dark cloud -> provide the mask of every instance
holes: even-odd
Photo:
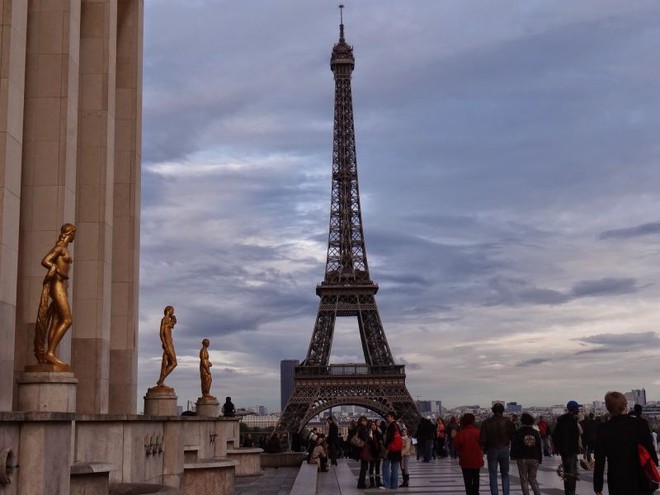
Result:
[[[636,282],[635,278],[621,278],[610,277],[597,280],[587,280],[579,282],[572,287],[571,294],[575,297],[591,297],[615,295],[619,295],[633,293],[637,291]]]
[[[651,235],[660,234],[660,222],[653,222],[627,228],[615,229],[602,232],[599,236],[600,239],[626,239]]]
[[[637,333],[615,334],[601,334],[575,339],[581,342],[608,347],[621,347],[630,349],[635,348],[656,347],[660,345],[660,336],[654,332],[639,332]]]
[[[521,367],[533,366],[550,362],[553,362],[549,359],[545,358],[533,358],[517,363],[516,366]]]

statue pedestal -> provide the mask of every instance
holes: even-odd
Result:
[[[26,371],[17,379],[18,389],[18,410],[28,412],[55,412],[76,413],[76,390],[78,381],[72,372],[52,371]],[[44,368],[52,365],[36,365]]]
[[[178,416],[177,405],[177,397],[173,388],[163,385],[149,388],[146,395],[144,397],[144,414],[152,416]]]
[[[220,414],[220,405],[216,397],[211,396],[199,397],[196,403],[196,416],[203,417],[210,417],[217,418]]]

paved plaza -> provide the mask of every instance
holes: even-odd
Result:
[[[360,491],[356,488],[359,471],[359,462],[351,460],[341,459],[338,466],[330,468],[329,473],[318,473],[316,495],[356,495],[360,494],[373,495],[380,493],[393,493],[421,495],[433,494],[460,495],[465,493],[461,471],[457,461],[446,458],[426,463],[413,459],[409,463],[410,479],[410,487],[393,490],[365,489]],[[264,469],[261,477],[237,478],[236,485],[236,495],[286,495],[290,493],[299,470],[295,468],[270,468]],[[538,479],[542,495],[564,495],[563,483],[556,473],[556,469],[559,463],[559,457],[549,458],[545,457],[539,470]],[[593,494],[592,472],[580,471],[580,480],[577,485],[577,495]],[[510,471],[511,495],[522,495],[516,466],[512,462]],[[488,473],[487,468],[482,468],[480,479],[480,494],[490,495]]]

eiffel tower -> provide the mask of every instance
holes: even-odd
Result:
[[[370,278],[364,240],[359,194],[351,88],[351,76],[355,63],[352,47],[345,42],[343,16],[341,17],[339,41],[333,47],[330,66],[335,78],[335,93],[331,206],[327,258],[324,280],[315,289],[321,300],[306,359],[295,369],[294,390],[280,419],[277,429],[298,433],[312,418],[328,408],[343,405],[355,405],[365,407],[383,416],[392,410],[408,424],[417,424],[419,412],[405,384],[405,367],[395,363],[383,329],[375,299],[379,287]],[[337,317],[357,317],[362,348],[365,359],[365,364],[329,364],[335,324]]]

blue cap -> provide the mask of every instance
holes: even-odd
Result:
[[[566,408],[570,411],[574,409],[578,409],[583,406],[577,402],[573,400],[572,400],[568,402]]]

